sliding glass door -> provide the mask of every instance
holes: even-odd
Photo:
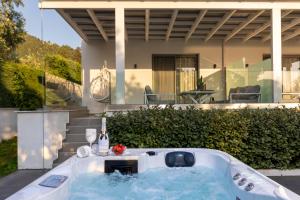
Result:
[[[178,96],[182,92],[196,89],[196,84],[198,68],[198,55],[153,55],[153,61],[152,65],[153,73],[153,89],[155,93],[160,94],[174,94],[174,96]]]

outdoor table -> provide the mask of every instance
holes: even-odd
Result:
[[[216,92],[213,90],[193,90],[189,91],[185,91],[178,94],[184,98],[188,98],[195,104],[199,104],[204,103]]]

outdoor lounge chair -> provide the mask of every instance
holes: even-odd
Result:
[[[229,102],[232,103],[259,103],[261,100],[260,86],[259,85],[255,85],[253,86],[247,86],[243,87],[231,88],[229,92]]]
[[[144,92],[145,98],[145,104],[174,104],[175,102],[175,95],[173,94],[157,94],[153,93],[153,92],[150,86],[148,85],[146,86],[145,87],[145,94]]]

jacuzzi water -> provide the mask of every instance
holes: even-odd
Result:
[[[196,167],[192,168],[182,168],[160,169],[152,169],[142,173],[130,176],[131,175],[123,175],[118,172],[108,175],[100,175],[96,173],[91,173],[78,176],[71,185],[71,195],[69,200],[90,200],[101,199],[118,200],[122,199],[127,200],[138,200],[142,199],[153,200],[189,200],[193,199],[206,200],[233,200],[234,196],[228,185],[224,175],[214,170],[204,167]]]

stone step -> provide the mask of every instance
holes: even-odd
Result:
[[[75,153],[78,147],[85,145],[89,145],[89,143],[85,141],[81,141],[83,142],[64,142],[62,146],[62,149],[58,151],[61,152]]]
[[[81,108],[79,109],[70,110],[69,112],[69,116],[70,120],[74,118],[83,117],[87,117],[89,116],[89,112],[87,108]]]
[[[91,116],[87,117],[78,117],[71,119],[70,120],[69,125],[72,126],[87,126],[91,125],[95,126],[97,125],[101,125],[101,119],[97,117]]]
[[[66,140],[65,138],[64,142],[86,142],[86,139],[85,134],[66,134]]]
[[[65,161],[72,156],[76,154],[75,152],[58,152],[58,157],[53,163],[53,168]]]
[[[107,105],[106,111],[113,112],[125,111],[132,110],[139,110],[141,108],[147,108],[147,105],[141,104],[120,104],[122,105],[114,104],[109,104],[111,105]]]
[[[82,125],[78,126],[68,125],[67,128],[67,134],[66,132],[67,136],[69,134],[85,134],[86,129],[90,129],[89,128],[93,129],[97,129],[97,133],[99,133],[101,129],[101,124],[97,125]]]

